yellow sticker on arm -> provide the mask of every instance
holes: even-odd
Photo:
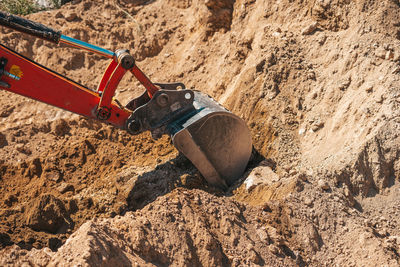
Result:
[[[12,65],[10,69],[9,73],[14,75],[20,78],[22,78],[23,74],[23,73],[20,68],[19,66],[13,65]]]

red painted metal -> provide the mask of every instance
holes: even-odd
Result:
[[[101,93],[104,91],[111,76],[115,69],[118,65],[118,62],[114,60],[112,60],[109,64],[104,74],[103,75],[102,79],[97,89],[98,92]]]
[[[149,78],[135,65],[131,70],[130,68],[131,73],[141,82],[146,89],[150,98],[152,98],[155,93],[159,90],[159,88],[151,82]]]
[[[101,98],[100,94],[85,87],[28,59],[6,47],[0,44],[0,57],[5,57],[8,61],[5,70],[9,72],[12,68],[20,70],[20,79],[16,80],[4,75],[0,79],[8,84],[12,87],[2,89],[28,97],[90,118],[97,118],[97,111]],[[105,121],[119,128],[125,129],[125,123],[130,115],[129,111],[119,107],[118,105],[110,100],[109,107],[111,111],[111,116]],[[121,74],[118,70],[118,75],[113,75],[107,80],[111,86],[110,89],[115,92],[115,88],[121,77]],[[107,103],[109,97],[107,95]],[[103,93],[108,95],[107,92]]]
[[[118,85],[122,78],[125,74],[127,70],[123,68],[122,68],[120,64],[118,64],[111,75],[108,82],[107,83],[104,91],[103,91],[99,105],[99,108],[104,107],[110,107],[111,102],[116,90]]]

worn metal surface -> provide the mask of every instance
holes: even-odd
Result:
[[[252,146],[251,134],[245,122],[239,117],[229,112],[208,96],[194,90],[195,94],[194,105],[198,113],[183,123],[181,129],[172,135],[173,142],[176,148],[186,156],[199,170],[209,183],[224,188],[228,185],[232,185],[243,173],[251,156]]]

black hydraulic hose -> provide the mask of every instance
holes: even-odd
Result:
[[[86,50],[109,58],[113,58],[116,54],[113,52],[87,43],[61,34],[61,31],[56,31],[46,26],[39,23],[34,22],[27,19],[4,12],[0,11],[0,25],[16,30],[20,32],[26,33],[31,35],[51,42],[56,44],[63,43],[77,48]]]
[[[60,40],[61,36],[61,31],[56,31],[50,28],[39,23],[34,22],[27,19],[4,12],[0,11],[0,25],[25,33],[29,34],[36,37],[58,44]]]

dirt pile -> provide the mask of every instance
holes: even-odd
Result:
[[[167,196],[160,197],[150,205],[136,212],[129,212],[123,216],[118,216],[113,219],[92,220],[82,225],[57,252],[41,251],[34,250],[25,255],[18,249],[14,252],[21,258],[19,262],[32,262],[30,253],[39,254],[45,259],[44,265],[63,265],[88,264],[94,266],[108,266],[114,264],[127,266],[135,263],[140,266],[190,265],[199,266],[219,266],[228,265],[239,266],[255,264],[279,265],[288,264],[296,262],[291,257],[283,258],[275,258],[268,248],[275,243],[274,236],[270,237],[260,222],[261,209],[247,208],[242,204],[198,190],[176,189]],[[168,213],[164,208],[168,206]]]
[[[19,265],[26,262],[36,265],[58,264],[119,265],[232,265],[367,266],[400,264],[400,212],[399,208],[400,152],[400,83],[399,3],[395,1],[229,1],[120,1],[97,3],[90,1],[73,1],[58,10],[33,14],[28,17],[61,30],[65,34],[109,49],[130,48],[140,67],[156,82],[184,82],[187,86],[208,93],[229,109],[245,119],[252,131],[254,145],[261,155],[253,159],[242,179],[225,193],[208,187],[189,161],[179,156],[166,137],[154,142],[148,134],[133,137],[113,128],[1,91],[0,126],[0,219],[1,263],[5,265]],[[21,53],[92,88],[96,88],[108,60],[63,46],[56,48],[51,44],[0,28],[2,42]],[[143,90],[133,78],[127,76],[116,96],[124,104]]]

